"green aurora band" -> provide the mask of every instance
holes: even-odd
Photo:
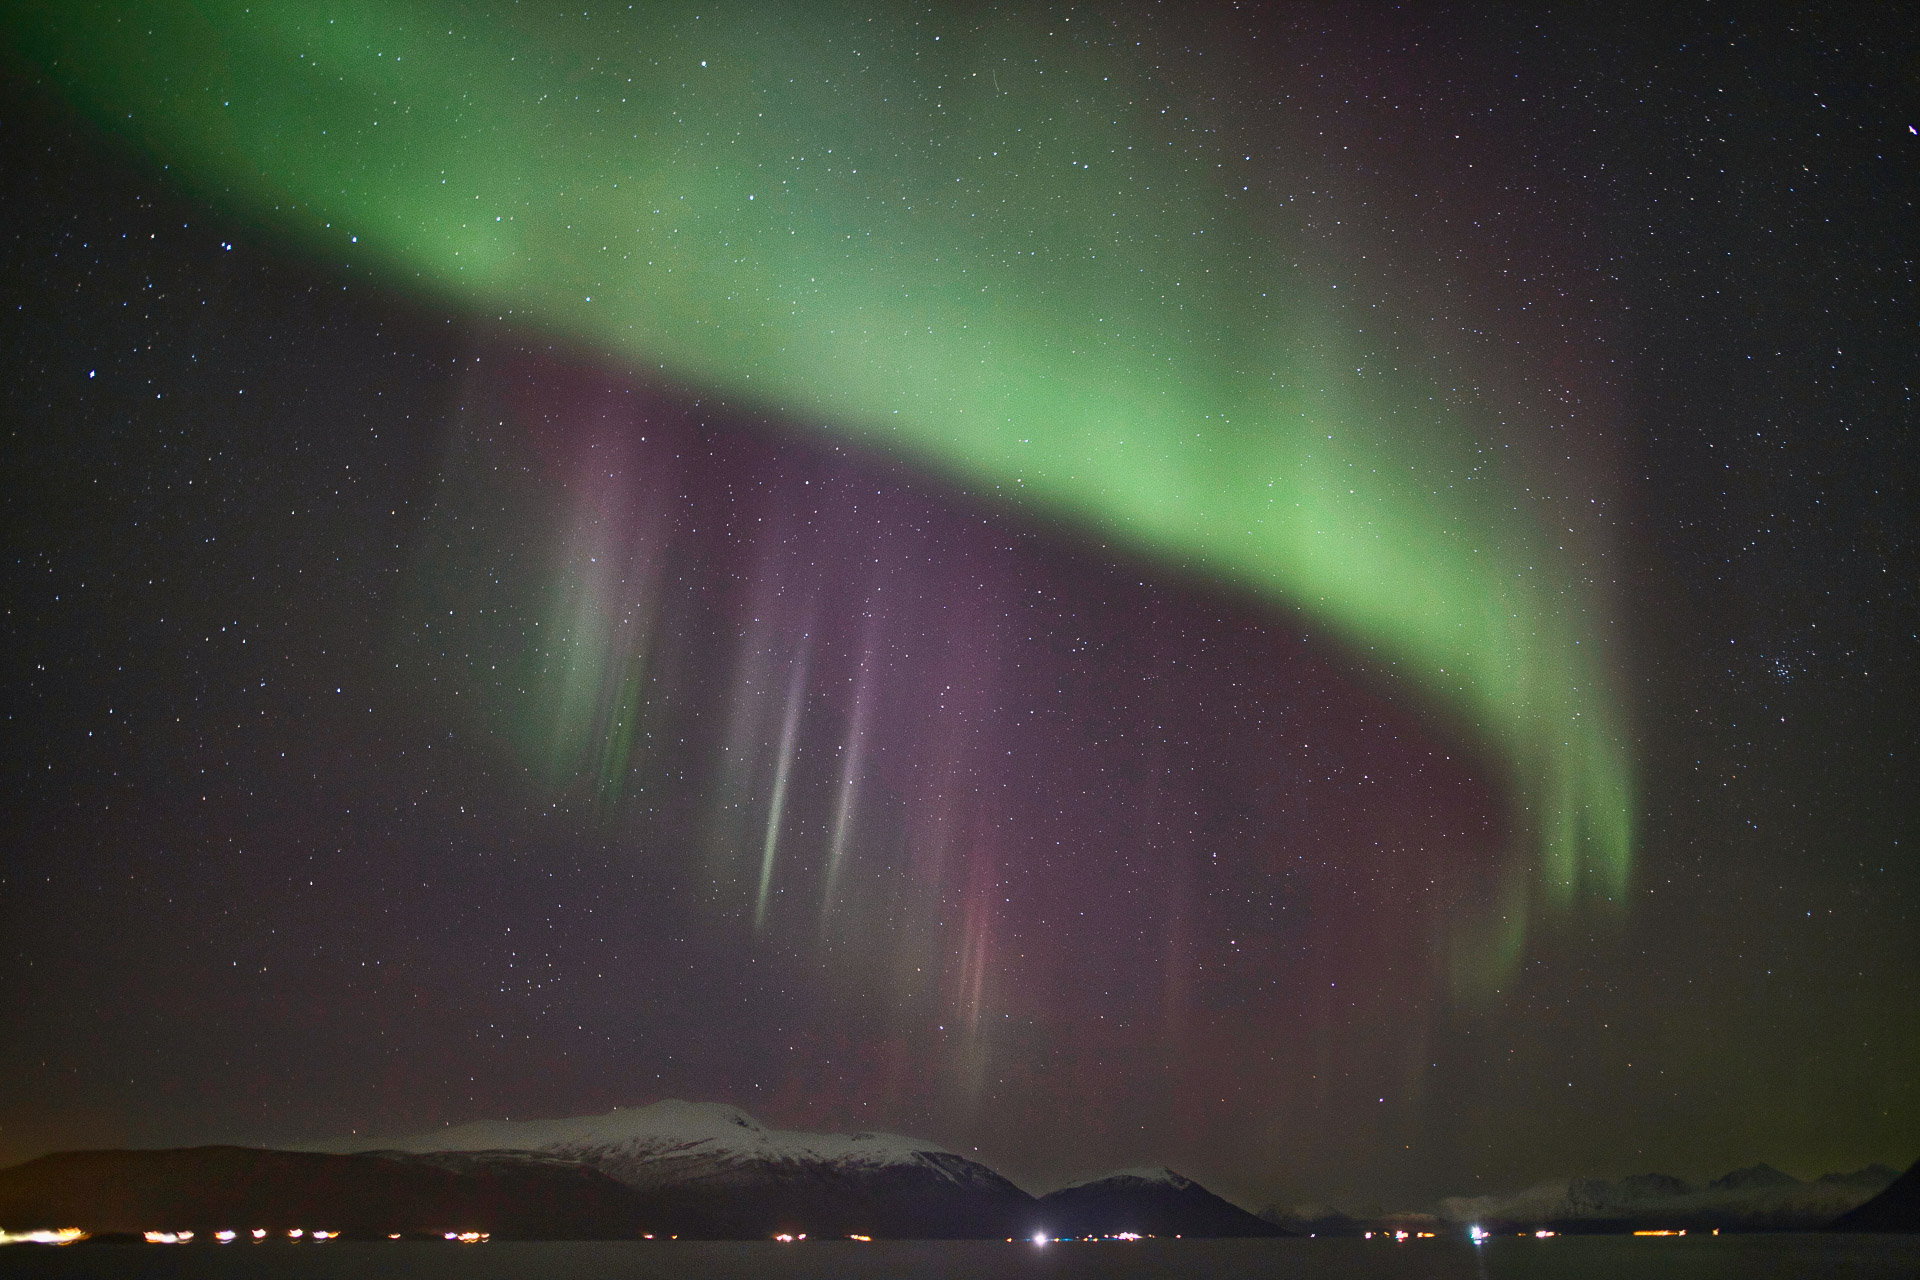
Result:
[[[204,0],[91,6],[68,0],[15,7],[6,24],[14,53],[200,193],[269,223],[319,255],[374,263],[392,284],[534,327],[633,368],[902,457],[971,491],[1311,615],[1377,668],[1404,680],[1503,763],[1516,836],[1481,919],[1462,928],[1452,962],[1460,990],[1494,987],[1519,959],[1530,913],[1587,897],[1618,900],[1630,878],[1634,800],[1624,714],[1607,657],[1608,616],[1564,529],[1519,479],[1457,363],[1394,337],[1393,306],[1340,295],[1342,275],[1317,268],[1297,208],[1233,163],[1252,154],[1195,124],[1131,39],[1066,39],[1068,17],[937,22],[884,8],[771,3],[485,13],[477,6],[376,0]]]

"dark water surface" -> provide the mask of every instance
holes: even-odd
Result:
[[[1920,1236],[1751,1235],[1673,1239],[1614,1237],[1491,1240],[1480,1246],[1449,1240],[1391,1242],[1346,1240],[1158,1241],[1100,1244],[943,1242],[691,1243],[497,1243],[481,1245],[334,1242],[321,1245],[158,1246],[137,1244],[54,1247],[21,1245],[0,1249],[0,1276],[99,1277],[307,1277],[322,1280],[398,1277],[497,1280],[567,1277],[583,1280],[841,1280],[890,1278],[1057,1277],[1223,1280],[1232,1277],[1324,1277],[1330,1280],[1591,1280],[1808,1277],[1920,1279]]]

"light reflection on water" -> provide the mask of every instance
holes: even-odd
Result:
[[[116,1244],[66,1247],[20,1246],[0,1251],[0,1276],[180,1277],[308,1277],[325,1280],[399,1276],[472,1280],[747,1280],[895,1280],[971,1280],[976,1277],[1114,1278],[1118,1280],[1290,1280],[1602,1280],[1727,1278],[1731,1280],[1843,1276],[1858,1280],[1911,1280],[1920,1274],[1920,1236],[1757,1235],[1654,1240],[1613,1237],[1490,1240],[1479,1247],[1457,1240],[1395,1242],[1346,1240],[1154,1241],[1120,1244],[952,1242],[670,1243],[502,1243],[470,1247],[422,1243],[336,1242],[324,1250],[297,1246],[236,1250]]]

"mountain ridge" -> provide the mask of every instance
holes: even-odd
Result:
[[[1827,1230],[1843,1232],[1904,1233],[1920,1232],[1920,1159],[1870,1198],[1828,1225]]]
[[[934,1142],[891,1133],[824,1134],[774,1129],[731,1105],[668,1100],[643,1107],[560,1119],[479,1121],[411,1135],[337,1138],[286,1150],[234,1147],[56,1153],[0,1173],[0,1225],[10,1229],[73,1226],[105,1231],[323,1228],[360,1236],[478,1230],[524,1239],[657,1237],[751,1239],[783,1234],[885,1238],[1005,1238],[1047,1234],[1263,1235],[1283,1233],[1165,1166],[1121,1170],[1037,1199],[993,1169]]]
[[[1035,1234],[1059,1236],[1188,1236],[1221,1238],[1283,1236],[1293,1232],[1248,1212],[1165,1166],[1129,1169],[1067,1185],[1039,1198]]]
[[[1391,1213],[1375,1209],[1346,1212],[1323,1205],[1269,1206],[1262,1216],[1298,1231],[1338,1235],[1416,1227],[1423,1230],[1462,1230],[1473,1225],[1496,1231],[1549,1229],[1565,1233],[1642,1229],[1817,1230],[1866,1202],[1895,1181],[1895,1171],[1878,1164],[1803,1181],[1764,1163],[1730,1171],[1700,1187],[1669,1174],[1645,1173],[1612,1180],[1582,1177],[1546,1180],[1512,1192],[1441,1198],[1431,1210]]]

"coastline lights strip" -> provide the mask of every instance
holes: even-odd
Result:
[[[0,1230],[0,1245],[15,1244],[38,1244],[67,1245],[89,1238],[89,1233],[79,1228],[65,1228],[54,1230],[33,1230],[17,1233]]]
[[[1244,195],[1209,176],[1242,159],[1145,105],[1178,98],[1145,46],[1049,41],[1039,19],[767,0],[713,8],[671,0],[628,9],[522,7],[491,12],[442,0],[123,0],[23,0],[0,25],[9,44],[78,102],[200,192],[274,225],[328,260],[380,270],[391,283],[580,345],[646,372],[885,450],[982,494],[1076,526],[1085,535],[1300,610],[1501,758],[1516,838],[1484,903],[1460,917],[1450,959],[1460,993],[1489,992],[1519,965],[1531,915],[1622,895],[1630,878],[1635,802],[1625,699],[1618,688],[1599,509],[1605,480],[1566,455],[1565,407],[1525,390],[1535,373],[1424,321],[1453,290],[1436,266],[1363,231],[1324,262],[1283,197]],[[1279,136],[1263,148],[1262,172],[1280,192],[1318,182],[1308,152]]]

